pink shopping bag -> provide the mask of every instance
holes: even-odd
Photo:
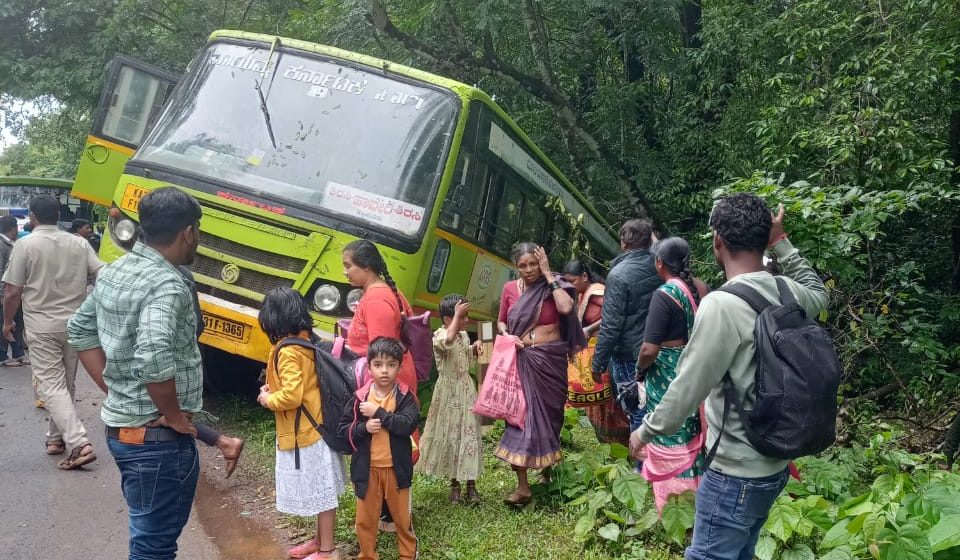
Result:
[[[503,419],[508,423],[523,430],[527,406],[516,363],[517,349],[514,342],[515,337],[507,336],[496,336],[489,365],[473,411],[476,414],[492,418]]]

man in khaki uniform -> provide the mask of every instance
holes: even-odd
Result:
[[[96,457],[74,405],[75,381],[78,357],[67,341],[67,322],[83,302],[87,294],[88,278],[95,275],[102,265],[90,245],[85,239],[60,230],[58,225],[60,204],[53,196],[42,195],[32,198],[29,205],[31,223],[34,227],[32,234],[14,244],[8,265],[2,279],[5,285],[3,304],[3,336],[8,340],[14,340],[15,312],[22,302],[26,339],[34,374],[39,383],[39,392],[50,414],[46,445],[47,453],[53,455],[64,453],[67,446],[72,450],[57,466],[62,469],[71,470],[94,461]]]

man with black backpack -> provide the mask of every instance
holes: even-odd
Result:
[[[813,320],[828,303],[828,293],[816,272],[789,242],[783,229],[783,207],[774,219],[762,200],[753,194],[735,194],[719,200],[710,217],[714,253],[728,280],[724,287],[706,296],[699,308],[689,342],[681,358],[676,377],[654,412],[646,416],[642,426],[631,435],[631,451],[638,457],[654,435],[671,436],[705,398],[708,426],[707,446],[710,450],[697,494],[693,540],[685,555],[688,560],[752,560],[759,533],[776,498],[787,484],[789,458],[820,451],[833,441],[839,368],[830,338]],[[768,247],[772,249],[785,276],[775,277],[763,269],[763,254]]]

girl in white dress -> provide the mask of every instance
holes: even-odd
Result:
[[[282,340],[289,338],[311,339],[312,321],[302,295],[288,288],[276,288],[266,295],[259,316],[260,325],[274,345],[267,363],[267,384],[261,387],[258,402],[275,413],[277,438],[276,465],[276,506],[279,512],[300,516],[317,516],[317,533],[313,538],[287,551],[291,558],[314,560],[340,557],[335,545],[334,536],[338,498],[344,492],[346,479],[343,458],[327,446],[311,419],[322,425],[321,395],[315,367],[314,353],[311,349],[293,345],[283,345]]]

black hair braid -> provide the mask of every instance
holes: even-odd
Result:
[[[383,262],[382,267],[381,276],[383,277],[384,281],[392,290],[396,298],[398,305],[400,316],[405,316],[405,309],[402,298],[394,280],[388,270],[385,262]]]
[[[686,283],[689,288],[693,298],[698,307],[700,304],[700,295],[694,280],[694,278],[688,262],[687,262],[681,270],[677,271],[677,275]]]

